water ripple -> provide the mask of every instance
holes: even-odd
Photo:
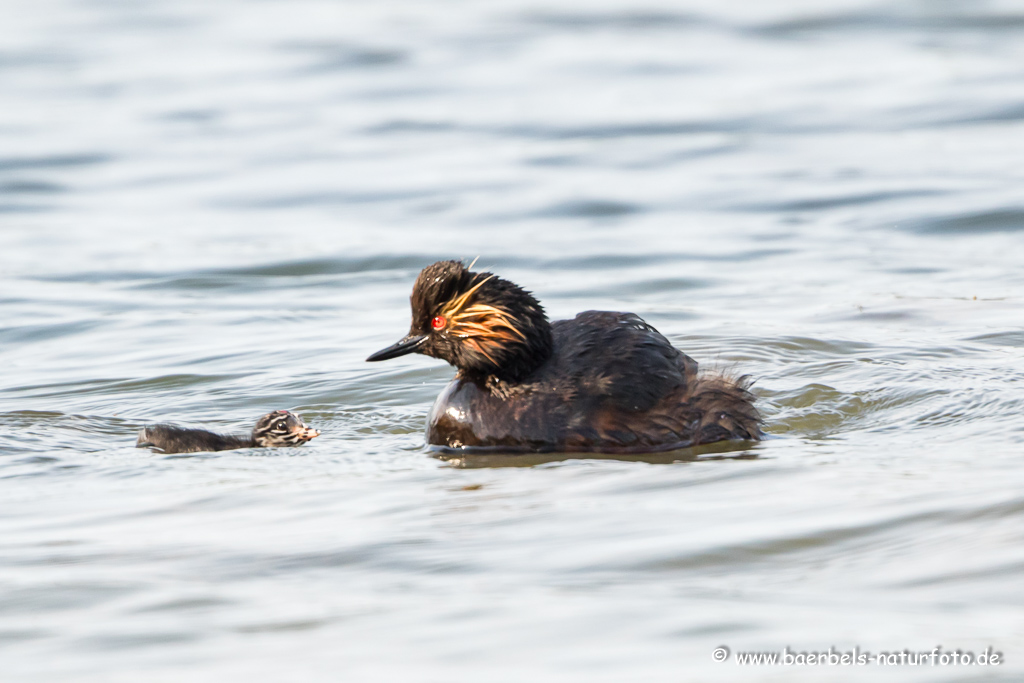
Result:
[[[1024,230],[1024,209],[1012,208],[1003,208],[963,214],[958,216],[944,216],[901,223],[907,228],[926,234],[961,234],[1003,232],[1015,232]]]

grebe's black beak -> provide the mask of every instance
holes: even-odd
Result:
[[[427,339],[427,335],[418,335],[410,334],[394,344],[373,354],[366,359],[369,362],[373,362],[386,360],[402,356],[416,351]]]

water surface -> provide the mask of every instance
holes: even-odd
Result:
[[[1024,660],[1024,532],[1024,331],[1021,313],[1024,279],[1024,14],[1016,3],[810,2],[567,3],[143,2],[13,0],[0,7],[0,651],[6,678],[21,681],[401,680],[405,681],[864,680],[878,669],[746,667],[712,661],[711,650],[800,650],[1000,650],[1008,663],[999,668],[905,667],[886,671],[898,680],[1016,680]],[[404,334],[415,273],[437,258],[478,258],[478,264],[532,289],[556,319],[594,308],[637,312],[706,367],[750,374],[772,438],[752,448],[711,447],[648,458],[435,458],[423,447],[424,416],[453,371],[422,356],[369,365],[364,357]],[[136,429],[158,419],[244,432],[262,412],[294,408],[324,434],[305,448],[172,457],[133,448]]]

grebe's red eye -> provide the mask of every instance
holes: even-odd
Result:
[[[432,319],[431,323],[432,329],[439,330],[445,327],[447,322],[445,318],[441,316],[437,316]]]

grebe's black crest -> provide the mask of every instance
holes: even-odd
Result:
[[[408,336],[369,357],[368,361],[380,361],[415,352],[446,360],[459,371],[434,404],[427,426],[427,443],[449,449],[640,453],[686,447],[729,439],[757,440],[763,435],[747,379],[697,373],[697,364],[634,313],[587,311],[572,319],[549,323],[540,304],[529,292],[490,273],[474,273],[457,261],[441,261],[425,268],[416,280],[411,298],[412,324]]]
[[[462,371],[464,376],[482,379],[492,376],[505,381],[519,381],[548,359],[552,351],[551,327],[539,302],[526,290],[491,273],[472,273],[459,261],[441,261],[425,268],[416,280],[411,297],[412,321],[410,333],[397,343],[370,356],[367,361],[380,361],[415,352],[445,360]]]
[[[166,424],[151,425],[141,429],[138,435],[137,447],[151,447],[168,454],[193,452],[216,451],[255,447],[288,447],[299,446],[320,435],[320,431],[306,426],[301,417],[286,410],[279,410],[260,417],[250,435],[224,435],[200,429],[185,428]]]

